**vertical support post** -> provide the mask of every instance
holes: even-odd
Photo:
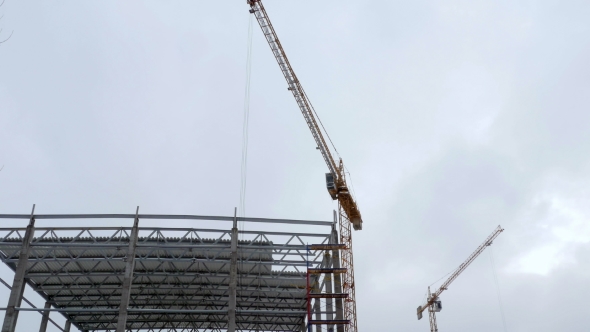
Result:
[[[46,332],[48,322],[49,318],[50,311],[47,310],[42,312],[42,318],[40,327],[39,332]],[[51,307],[51,303],[48,301],[47,301],[44,308],[46,309],[50,309]]]
[[[335,319],[338,320],[344,320],[344,315],[343,300],[340,298],[335,298],[335,312],[336,310]],[[334,274],[334,289],[335,293],[342,293],[342,278],[340,274]],[[336,229],[337,219],[337,214],[334,209],[334,223],[332,227],[332,238],[333,244],[339,244],[339,239],[338,234]],[[340,260],[340,253],[338,249],[332,251],[332,256],[333,268],[337,269],[341,267]],[[338,324],[336,327],[337,332],[344,332],[345,328],[343,324]]]
[[[231,232],[231,245],[230,268],[229,295],[229,299],[228,318],[228,332],[235,332],[236,328],[236,308],[237,286],[237,248],[238,240],[237,217],[237,208],[235,208],[234,213],[233,226]]]
[[[354,270],[352,244],[352,237],[351,222],[348,218],[343,210],[341,205],[339,204],[339,214],[340,242],[347,247],[341,251],[341,260],[342,268],[346,269],[342,283],[344,292],[348,294],[348,298],[344,302],[344,312],[345,320],[350,320],[349,324],[345,328],[345,332],[358,332],[356,313],[356,300],[355,291]]]
[[[327,320],[333,320],[333,311],[334,313],[333,299],[327,296],[326,301],[326,309],[327,313],[326,315]],[[333,293],[332,283],[333,273],[329,273],[325,275],[325,291],[327,295]],[[329,251],[325,251],[325,255],[328,266],[328,268],[332,268],[332,258]],[[330,324],[327,326],[328,332],[333,332],[334,326]]]
[[[71,326],[71,321],[69,320],[67,320],[64,327],[64,332],[70,332]]]
[[[429,316],[429,320],[431,332],[438,332],[437,324],[436,319],[436,317],[433,306],[432,304],[428,306]],[[432,295],[430,289],[430,285],[428,288],[428,300],[429,302],[432,297]]]
[[[438,332],[437,324],[436,320],[436,316],[434,310],[432,309],[432,305],[430,305],[428,311],[429,309],[429,314],[430,328],[431,332]]]
[[[134,272],[135,255],[138,237],[138,224],[139,220],[138,215],[139,205],[136,210],[136,216],[134,220],[134,224],[130,234],[129,245],[127,252],[127,255],[125,271],[122,287],[122,291],[116,332],[125,332],[128,312],[128,307],[130,300],[130,296],[132,283]]]
[[[316,293],[322,293],[322,288],[321,290],[322,285],[320,282],[321,276],[323,276],[325,280],[326,274],[314,274],[312,280],[312,290]],[[315,320],[322,320],[321,305],[321,298],[314,298],[313,310],[315,313]],[[322,332],[322,324],[315,324],[315,332]],[[322,259],[321,268],[327,267],[327,263],[325,257]]]
[[[29,224],[26,229],[21,249],[19,255],[19,260],[16,269],[11,291],[8,302],[4,320],[2,328],[2,332],[14,332],[17,322],[19,312],[14,309],[21,306],[25,287],[25,274],[28,263],[30,245],[32,241],[35,232],[34,225],[35,221],[34,216],[35,205],[33,205]]]
[[[311,332],[311,299],[310,295],[311,291],[310,286],[310,277],[309,270],[310,266],[309,261],[309,255],[310,251],[309,244],[306,249],[306,256],[307,260],[306,263],[307,269],[306,278],[306,282],[307,304],[307,332]]]

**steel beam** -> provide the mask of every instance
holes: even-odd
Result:
[[[225,223],[231,219],[236,226],[230,229],[165,228],[161,227],[141,228],[135,224],[123,227],[35,227],[35,238],[29,241],[29,257],[26,270],[35,272],[25,273],[23,277],[26,283],[53,306],[34,309],[15,307],[16,311],[58,312],[81,331],[90,330],[119,330],[122,313],[126,316],[125,328],[134,330],[204,329],[212,331],[229,330],[229,294],[235,279],[234,330],[299,331],[305,315],[305,272],[300,268],[307,265],[305,254],[307,243],[316,243],[319,250],[335,251],[326,222],[306,229],[310,232],[237,231],[237,221],[263,222],[288,224],[293,220],[258,219],[233,217],[203,218],[163,215],[144,215],[149,218],[220,220]],[[0,259],[16,272],[26,227],[15,228],[0,228]],[[67,215],[63,219],[73,220],[79,217],[90,222],[97,216],[101,219],[128,216],[137,219],[144,217],[136,211],[135,215]],[[317,270],[315,287],[324,290],[325,278],[331,271]],[[323,255],[314,255],[310,261],[310,268],[321,268]],[[326,300],[322,297],[317,313],[325,320],[327,311],[323,311]],[[59,223],[60,215],[35,215],[35,219],[52,219]],[[242,236],[249,241],[238,241]],[[330,297],[343,297],[333,293]],[[135,253],[131,252],[133,242]]]
[[[332,280],[333,274],[328,274],[324,276],[325,288],[325,294],[333,294],[332,285]],[[327,312],[326,316],[329,321],[333,320],[333,300],[329,295],[326,300],[326,308]],[[333,267],[332,266],[333,261],[329,251],[325,251],[325,258],[329,267]],[[328,324],[328,332],[333,332],[333,326]]]
[[[229,289],[228,310],[228,332],[235,332],[236,328],[236,304],[237,282],[237,250],[238,240],[237,217],[237,208],[235,208],[234,213],[233,226],[231,232],[231,253]]]
[[[46,332],[48,322],[49,318],[50,311],[46,309],[50,309],[51,308],[51,304],[48,300],[45,304],[45,309],[42,314],[42,318],[40,326],[39,332]]]
[[[116,332],[125,332],[126,330],[127,315],[130,296],[130,293],[134,269],[136,247],[138,236],[138,224],[139,220],[138,215],[139,206],[138,205],[136,212],[133,228],[130,235],[129,242],[129,247],[127,253],[127,258],[122,288],[121,301],[119,307],[119,313]]]
[[[227,221],[233,221],[235,217],[211,216],[187,215],[167,215],[139,214],[44,214],[42,215],[37,215],[35,219],[130,219],[134,218],[149,219],[159,219],[168,220],[172,219],[187,220]],[[331,226],[332,223],[328,221],[304,220],[286,219],[255,218],[246,217],[237,217],[237,221],[267,223],[299,224]],[[24,214],[0,214],[0,219],[27,219],[31,216]]]
[[[26,229],[19,255],[19,261],[16,267],[15,274],[4,320],[2,328],[2,332],[14,332],[17,322],[19,312],[15,310],[16,307],[20,307],[22,301],[25,288],[25,274],[27,267],[29,255],[30,244],[32,241],[35,231],[34,225],[35,223],[35,218],[34,213],[35,205],[33,205],[32,211],[29,217],[29,224]]]
[[[115,231],[130,231],[133,227],[37,227],[36,230],[41,231],[79,231],[84,230],[97,231],[106,231],[110,230]],[[321,237],[325,238],[327,234],[319,233],[301,233],[289,232],[267,231],[239,231],[239,234],[270,235],[298,236],[313,237]],[[140,230],[145,231],[157,231],[176,232],[180,231],[193,232],[198,232],[224,233],[228,230],[214,229],[179,228],[146,227],[141,227]],[[0,231],[25,231],[27,227],[0,227]],[[9,217],[4,219],[10,219]]]
[[[335,298],[335,302],[336,320],[340,321],[344,320],[344,311],[343,302],[342,298]],[[342,278],[340,274],[334,274],[334,291],[338,294],[342,294]],[[339,237],[336,229],[337,217],[336,211],[334,211],[334,224],[332,228],[331,238],[331,243],[338,244],[339,240]],[[340,261],[340,251],[336,249],[332,251],[332,262],[334,268],[341,268]],[[336,327],[337,332],[345,332],[345,326],[339,323]]]
[[[189,314],[220,314],[225,316],[227,314],[227,310],[215,310],[211,309],[201,310],[175,309],[140,309],[130,308],[126,311],[129,313],[166,313]],[[301,316],[307,313],[305,310],[296,310],[298,311],[290,310],[235,310],[236,316],[243,316],[247,315],[260,316]],[[117,313],[120,309],[89,308],[85,309],[81,308],[76,309],[68,308],[48,308],[46,303],[45,309],[35,308],[15,308],[16,311],[32,311],[55,312],[87,313],[91,313],[95,312],[102,313]],[[0,310],[5,310],[8,308],[0,308]]]

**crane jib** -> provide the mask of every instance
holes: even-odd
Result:
[[[250,7],[250,13],[254,15],[267,41],[283,75],[288,85],[288,90],[291,91],[319,150],[331,174],[332,185],[326,177],[328,190],[333,199],[337,199],[356,230],[362,229],[362,219],[356,203],[349,191],[346,183],[342,161],[340,159],[340,168],[336,163],[324,138],[314,115],[313,107],[295,74],[283,49],[277,35],[263,6],[260,0],[247,0]]]
[[[423,311],[430,307],[439,297],[444,290],[447,290],[449,285],[471,264],[492,242],[500,233],[505,230],[499,225],[473,253],[468,257],[434,293],[430,294],[430,287],[429,290],[429,297],[424,305],[418,307],[417,311],[418,315],[418,319],[421,319]]]
[[[255,16],[269,45],[274,56],[288,84],[288,88],[292,93],[300,109],[318,147],[331,173],[338,177],[341,177],[337,169],[336,164],[327,147],[327,145],[313,116],[309,100],[307,99],[302,87],[299,83],[294,71],[293,71],[269,19],[261,3],[259,2],[253,2],[251,11]]]

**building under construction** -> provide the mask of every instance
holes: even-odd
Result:
[[[350,233],[350,222],[335,212],[333,221],[323,221],[247,218],[233,216],[149,215],[136,213],[132,214],[66,214],[62,215],[2,214],[0,218],[18,226],[0,229],[0,259],[15,272],[13,281],[4,282],[12,290],[6,302],[2,332],[16,331],[20,311],[37,311],[42,314],[40,331],[44,331],[51,322],[61,331],[147,331],[349,331],[357,328],[354,313],[354,284],[350,282],[353,270],[346,268],[352,249],[343,244],[342,236]],[[51,224],[59,225],[70,219],[78,219],[81,225],[92,225],[113,218],[121,227],[35,227],[35,220],[49,219]],[[44,308],[36,307],[28,300],[29,305],[23,305],[23,291],[28,286],[46,301]],[[156,220],[166,226],[172,222],[195,225],[189,228],[141,227],[144,220]],[[65,326],[56,323],[50,317],[59,314],[67,320]]]
[[[253,218],[230,216],[165,215],[117,214],[39,215],[33,213],[28,214],[0,215],[0,219],[12,219],[16,227],[0,228],[0,259],[15,272],[13,282],[3,282],[12,290],[6,304],[2,332],[15,332],[20,311],[32,310],[42,313],[40,332],[44,332],[50,322],[63,331],[69,331],[73,326],[81,331],[237,331],[316,331],[357,332],[351,229],[361,230],[363,222],[359,209],[347,182],[344,164],[317,115],[290,63],[261,0],[247,0],[249,11],[258,24],[286,81],[286,88],[293,96],[328,168],[326,186],[332,199],[338,201],[338,210],[331,221],[315,221]],[[119,227],[57,227],[68,219],[82,219],[81,225],[107,219],[121,220]],[[27,284],[46,301],[44,308],[25,307],[23,293]],[[172,221],[192,225],[187,228],[143,227],[141,220],[158,220],[160,225],[169,225]],[[50,318],[52,311],[66,318],[65,326],[60,326]],[[35,220],[52,219],[54,227],[35,227]]]

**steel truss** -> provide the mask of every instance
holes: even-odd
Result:
[[[183,215],[101,214],[85,215],[4,215],[0,219],[30,219],[29,227],[0,228],[0,259],[16,272],[15,281],[21,272],[26,283],[49,303],[50,309],[20,308],[20,302],[10,302],[5,310],[15,312],[27,310],[58,312],[81,331],[115,331],[122,312],[126,315],[124,329],[132,331],[227,331],[232,272],[232,240],[237,241],[237,280],[235,292],[235,329],[243,331],[301,331],[306,329],[307,305],[307,269],[334,266],[335,262],[320,251],[310,256],[307,249],[309,244],[332,244],[338,241],[335,222]],[[97,219],[130,219],[136,221],[133,227],[34,227],[35,220],[55,218],[57,224],[67,219],[83,219],[96,223]],[[167,225],[172,220],[199,220],[205,227],[199,228],[139,227],[142,219],[156,219]],[[306,232],[270,231],[283,224],[303,225]],[[248,223],[247,230],[237,231],[237,240],[231,231],[227,221]],[[314,281],[319,292],[326,292],[328,279],[323,276]],[[332,308],[330,313],[320,307],[317,313],[337,316],[337,308]],[[120,304],[127,295],[129,305],[122,309]],[[24,260],[26,266],[19,271],[19,259]],[[125,277],[131,265],[130,278]],[[21,252],[29,254],[23,258]]]
[[[358,332],[356,309],[356,298],[355,291],[354,270],[352,244],[352,238],[351,223],[342,207],[339,206],[340,243],[345,245],[346,249],[342,250],[342,259],[341,257],[342,267],[346,269],[346,271],[343,275],[343,289],[348,295],[344,305],[344,314],[345,318],[351,322],[346,327],[346,332]]]

